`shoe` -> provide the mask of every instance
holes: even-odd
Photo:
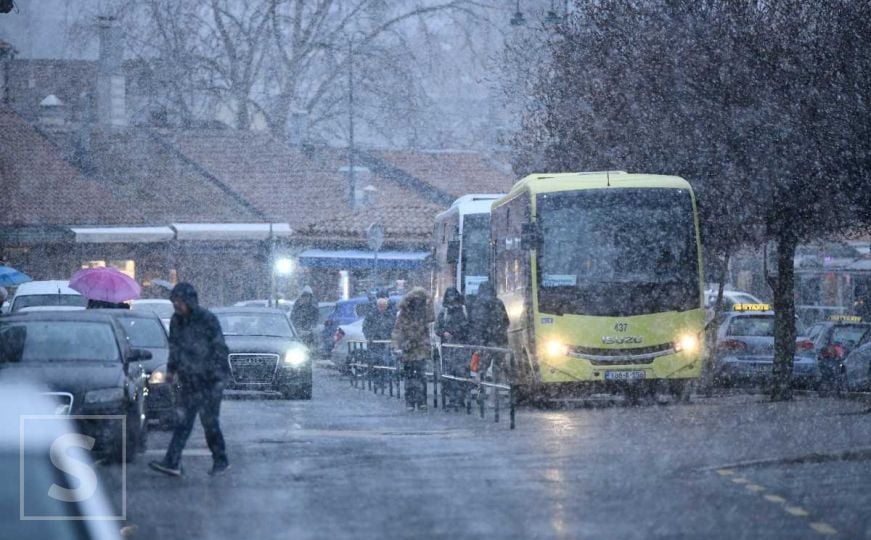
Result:
[[[169,476],[179,477],[183,474],[180,468],[173,468],[166,465],[159,461],[153,461],[149,463],[149,467],[154,470],[160,472]]]
[[[421,411],[426,412],[427,410],[427,405],[425,404],[421,404],[418,406],[418,410]]]
[[[228,463],[224,463],[222,464],[213,464],[213,465],[208,474],[214,476],[220,475],[224,473],[232,466]]]
[[[415,407],[411,405],[409,405],[406,407],[406,411],[413,412],[415,409]]]

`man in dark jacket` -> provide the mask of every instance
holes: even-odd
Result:
[[[181,386],[178,397],[176,426],[164,459],[149,463],[150,467],[165,474],[176,476],[181,476],[180,462],[183,451],[198,413],[213,457],[213,466],[209,474],[218,474],[227,470],[229,466],[219,420],[220,407],[225,379],[229,373],[228,352],[218,319],[211,312],[199,306],[197,293],[193,286],[187,283],[180,283],[173,288],[170,296],[175,312],[171,319],[169,340],[170,352],[167,367],[167,381],[172,382],[176,377]]]
[[[314,330],[319,318],[319,311],[311,287],[305,286],[302,292],[294,303],[291,313],[291,321],[295,330],[299,333],[304,343],[309,346],[314,345]]]
[[[508,343],[508,335],[509,319],[503,302],[496,296],[494,287],[488,282],[482,282],[479,288],[477,297],[473,303],[469,315],[470,335],[468,340],[470,344],[488,347],[506,347]],[[482,374],[486,372],[491,363],[505,357],[501,353],[484,350],[481,355],[481,361],[478,373]]]
[[[381,297],[380,293],[374,308],[369,309],[363,321],[362,330],[366,341],[390,341],[396,320],[396,313],[390,304],[389,298],[386,294]],[[370,343],[368,347],[370,362],[389,365],[389,359],[387,355],[389,351],[389,343]]]

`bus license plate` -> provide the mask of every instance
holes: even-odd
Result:
[[[605,371],[605,380],[636,380],[645,378],[645,371],[638,370],[640,371]]]

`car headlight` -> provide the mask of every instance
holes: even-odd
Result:
[[[287,351],[284,357],[284,364],[291,367],[299,367],[305,364],[308,359],[308,351],[303,347],[295,347]]]
[[[675,350],[679,352],[686,352],[690,353],[695,352],[699,349],[699,338],[696,336],[691,334],[687,334],[682,336],[676,341],[675,346]]]
[[[546,348],[548,356],[554,357],[561,356],[566,356],[568,353],[568,346],[557,340],[552,340],[547,343]]]
[[[156,368],[151,374],[148,379],[148,384],[153,385],[161,384],[166,382],[165,368]]]
[[[124,396],[124,388],[107,388],[105,389],[95,390],[87,392],[85,396],[85,403],[105,403],[119,401],[123,400]]]

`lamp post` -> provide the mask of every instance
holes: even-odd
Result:
[[[353,66],[354,62],[353,41],[353,37],[350,37],[348,45],[348,110],[349,132],[348,165],[349,164],[348,178],[349,182],[348,189],[348,201],[349,205],[353,206],[354,202],[355,178],[354,151],[354,80]]]

